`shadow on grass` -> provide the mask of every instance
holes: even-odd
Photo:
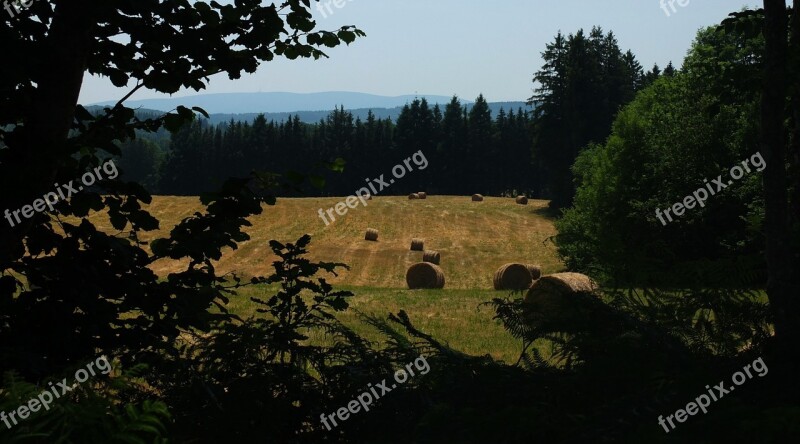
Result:
[[[534,214],[547,219],[553,221],[557,219],[561,216],[562,212],[560,209],[554,209],[548,206],[536,208],[530,211],[531,214]]]

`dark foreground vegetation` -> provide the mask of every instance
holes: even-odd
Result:
[[[516,366],[460,353],[419,330],[402,310],[386,319],[363,317],[384,334],[384,342],[372,345],[336,320],[353,294],[335,290],[323,280],[345,264],[312,263],[304,257],[311,238],[270,246],[279,257],[273,275],[242,281],[236,276],[218,276],[212,261],[246,240],[247,217],[261,213],[281,190],[302,186],[303,177],[260,173],[226,180],[217,192],[203,195],[204,210],[182,221],[168,236],[144,246],[136,234],[157,228],[159,221],[141,208],[151,197],[139,183],[109,180],[59,203],[54,214],[38,213],[17,226],[0,230],[0,411],[10,412],[104,353],[117,365],[111,376],[96,376],[52,406],[0,431],[1,442],[371,442],[568,442],[785,443],[800,438],[798,390],[798,185],[800,17],[782,1],[765,0],[765,9],[734,14],[724,25],[702,31],[683,68],[648,85],[623,81],[631,90],[596,108],[603,121],[579,114],[562,99],[593,84],[555,62],[573,54],[588,67],[604,66],[603,79],[626,71],[584,60],[582,32],[548,46],[533,126],[533,160],[562,166],[546,179],[557,207],[573,203],[569,167],[577,180],[573,208],[565,211],[556,243],[570,268],[596,276],[604,286],[600,295],[578,293],[564,305],[528,306],[519,294],[489,302],[501,323],[523,344]],[[9,62],[0,67],[0,154],[1,208],[19,209],[120,152],[118,146],[142,131],[170,130],[178,133],[195,118],[192,109],[142,120],[121,103],[97,117],[76,104],[84,72],[109,76],[115,84],[172,93],[182,86],[201,89],[210,74],[225,72],[233,79],[276,57],[323,57],[321,50],[365,36],[356,28],[316,32],[305,1],[289,0],[281,8],[244,0],[228,6],[172,0],[129,2],[78,0],[33,3],[30,16],[0,29]],[[662,228],[649,213],[687,195],[686,182],[712,176],[760,149],[767,163],[762,179],[745,179],[705,208]],[[369,386],[424,354],[432,370],[387,394],[370,412],[354,415],[329,432],[319,417],[342,408]],[[753,380],[667,434],[657,422],[760,357],[769,369],[768,375]],[[254,318],[242,319],[227,313],[225,305],[243,285],[274,285],[277,293],[255,301],[262,308]],[[571,144],[547,154],[536,141],[559,139],[559,113],[585,125]],[[161,279],[146,267],[161,258],[185,259],[187,268]],[[104,210],[118,234],[101,232],[84,216]],[[328,344],[312,344],[305,340],[314,330],[328,333]],[[605,61],[628,61],[606,44]],[[119,33],[131,36],[125,44],[111,38]],[[593,32],[599,42],[611,42],[611,36]],[[542,81],[560,74],[564,82]]]

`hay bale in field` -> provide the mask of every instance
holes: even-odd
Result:
[[[560,273],[544,276],[532,285],[525,298],[526,302],[535,300],[539,298],[546,298],[552,296],[561,296],[579,293],[593,293],[599,286],[587,276],[579,273],[569,273]]]
[[[436,251],[424,251],[423,256],[423,262],[433,263],[434,264],[439,265],[440,263],[440,253]]]
[[[529,271],[531,274],[533,281],[540,279],[541,275],[541,267],[537,265],[531,264],[525,264],[525,266]]]
[[[374,197],[370,194],[367,194],[367,200],[372,200],[373,198]]]
[[[481,194],[476,194],[472,195],[472,201],[475,202],[481,202],[485,199],[484,198]]]
[[[678,340],[660,328],[607,304],[602,298],[597,284],[586,275],[575,273],[558,273],[542,277],[532,285],[523,301],[521,314],[526,326],[539,332],[557,332],[575,335],[580,334],[593,338],[599,344],[616,344],[610,349],[616,349],[621,360],[634,353],[654,353],[653,356],[670,356],[670,359],[691,359],[692,353],[682,341]],[[619,360],[609,356],[615,365]]]
[[[509,263],[500,267],[495,274],[494,279],[494,290],[521,290],[528,289],[533,281],[531,273],[525,265],[517,263]]]
[[[423,200],[427,199],[427,193],[425,192],[419,192],[415,194],[417,194],[419,199]]]
[[[409,200],[417,200],[419,199],[419,195],[416,193],[410,193],[408,197]]]
[[[439,289],[444,288],[445,282],[445,277],[442,269],[434,264],[426,262],[422,262],[413,265],[407,270],[406,278],[409,289]]]
[[[527,205],[528,203],[528,198],[525,196],[521,195],[516,197],[516,203],[522,205]]]
[[[417,238],[413,238],[411,242],[411,251],[423,251],[424,249],[424,240],[422,239]]]
[[[370,228],[366,230],[365,240],[370,241],[377,241],[379,233],[377,229]]]
[[[597,322],[600,315],[607,316],[608,307],[593,295],[599,286],[587,276],[579,273],[558,273],[545,276],[534,282],[524,298],[525,318],[531,326],[542,328],[556,327],[562,329],[566,327],[577,328],[590,322]]]

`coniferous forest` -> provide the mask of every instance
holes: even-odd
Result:
[[[308,158],[332,162],[339,158],[345,161],[346,178],[328,171],[324,188],[305,190],[310,195],[346,195],[361,187],[362,179],[375,177],[421,149],[431,166],[399,183],[390,191],[394,194],[406,194],[416,189],[426,189],[439,194],[464,194],[476,189],[487,189],[496,194],[523,188],[533,190],[538,186],[532,173],[530,147],[530,115],[521,109],[504,111],[493,119],[483,98],[479,97],[470,112],[456,98],[443,110],[437,105],[431,107],[425,99],[417,100],[406,106],[397,122],[374,118],[372,114],[363,122],[344,109],[334,110],[326,119],[315,124],[304,124],[296,117],[285,122],[267,121],[262,115],[251,122],[232,122],[215,126],[207,125],[202,120],[183,127],[171,137],[167,155],[159,171],[156,161],[145,174],[159,175],[158,189],[161,194],[196,195],[218,186],[225,178],[247,176],[253,169],[283,174],[290,172],[304,172],[309,169]],[[493,174],[504,172],[505,181],[484,178],[468,172],[467,165],[481,163],[493,158]],[[471,141],[468,135],[472,131],[487,135],[479,144]],[[489,174],[485,167],[480,169],[483,174]]]
[[[121,163],[124,178],[142,183],[153,193],[171,195],[195,195],[215,189],[227,178],[247,176],[253,171],[267,171],[277,174],[318,172],[326,178],[324,187],[291,191],[283,190],[280,195],[333,196],[350,194],[362,185],[356,178],[372,178],[421,149],[431,166],[398,183],[390,192],[397,195],[424,189],[436,194],[461,195],[479,192],[491,195],[514,195],[522,193],[553,200],[554,205],[563,206],[571,201],[574,189],[570,168],[580,149],[590,142],[601,142],[608,136],[615,109],[629,102],[639,90],[651,84],[661,75],[672,76],[674,72],[671,62],[663,72],[657,65],[646,73],[630,51],[622,52],[613,34],[594,27],[588,34],[582,30],[570,35],[558,34],[544,52],[545,66],[534,78],[541,86],[529,100],[532,109],[502,109],[495,115],[491,114],[485,98],[481,94],[469,108],[456,97],[442,109],[438,104],[432,106],[423,98],[405,106],[396,122],[389,119],[375,119],[372,112],[363,122],[343,108],[334,110],[322,121],[312,124],[302,123],[297,116],[286,121],[267,121],[262,115],[251,122],[234,121],[214,126],[201,119],[183,127],[169,138],[152,139],[145,136],[123,143]],[[316,159],[321,163],[344,159],[346,175],[334,174],[324,169],[314,170],[307,159]]]

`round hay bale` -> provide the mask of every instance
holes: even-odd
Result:
[[[597,284],[585,275],[577,273],[558,273],[545,276],[534,282],[524,298],[525,318],[531,326],[543,328],[555,326],[562,328],[573,324],[577,326],[585,324],[600,314],[597,307],[604,304],[594,304],[596,298],[592,295],[598,288]]]
[[[374,197],[370,194],[367,194],[367,200],[372,200],[373,198]]]
[[[531,273],[525,265],[516,263],[510,263],[500,267],[495,274],[494,279],[494,290],[521,290],[528,289],[533,281]]]
[[[422,239],[417,238],[413,238],[411,242],[411,251],[423,251],[424,249],[424,240]]]
[[[409,200],[417,200],[419,199],[419,195],[416,193],[410,193],[408,197]]]
[[[522,205],[527,205],[528,203],[528,198],[525,196],[521,195],[516,197],[516,203]]]
[[[415,194],[417,194],[419,199],[423,200],[427,199],[427,193],[425,192],[419,192]]]
[[[423,256],[423,262],[432,263],[438,265],[440,264],[440,253],[436,251],[424,251]]]
[[[544,276],[532,285],[525,298],[526,301],[533,300],[546,295],[553,295],[560,296],[581,293],[593,293],[599,286],[587,276],[579,273],[569,273],[560,273]]]
[[[412,265],[407,271],[406,278],[409,289],[442,289],[445,284],[445,277],[442,269],[436,265],[431,263],[423,262]]]
[[[366,230],[365,240],[370,241],[377,241],[379,233],[377,229],[370,228]]]
[[[482,195],[478,194],[475,194],[473,195],[472,196],[472,201],[475,202],[481,202],[485,199],[484,198]]]
[[[542,273],[541,272],[541,267],[537,265],[531,264],[525,264],[526,268],[528,269],[531,274],[533,281],[540,279]]]

